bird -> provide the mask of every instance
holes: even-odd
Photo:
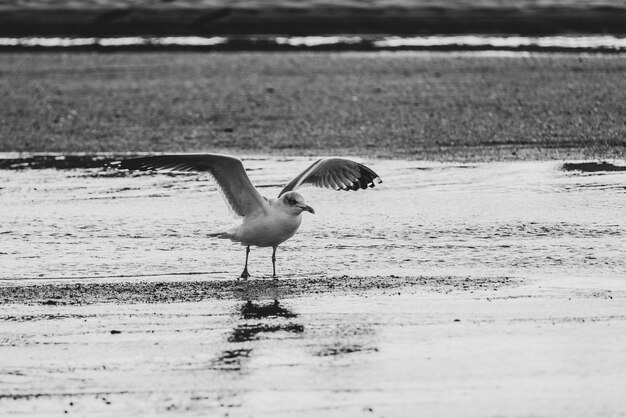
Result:
[[[212,177],[231,211],[243,220],[240,224],[228,230],[208,234],[207,236],[228,239],[246,246],[245,266],[239,278],[244,279],[249,278],[248,261],[251,246],[273,248],[272,256],[273,276],[276,279],[276,253],[278,246],[293,236],[301,225],[303,212],[315,213],[315,211],[296,190],[303,186],[312,186],[336,190],[353,191],[374,187],[376,183],[382,183],[382,179],[374,171],[362,164],[346,158],[332,157],[320,158],[289,182],[280,192],[276,198],[266,198],[254,187],[245,170],[242,160],[234,156],[210,153],[202,154],[181,154],[159,155],[132,158],[114,162],[110,164],[113,168],[134,171],[181,171],[206,172]]]

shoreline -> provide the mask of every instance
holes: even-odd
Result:
[[[262,52],[270,53],[293,52],[398,52],[499,53],[559,53],[618,54],[626,52],[626,38],[618,36],[608,35],[571,34],[538,36],[522,36],[514,34],[504,34],[490,35],[472,33],[455,35],[446,34],[398,36],[365,34],[339,35],[297,36],[256,35],[250,36],[137,36],[115,37],[0,37],[0,53],[15,52],[89,52],[108,53],[131,52]]]
[[[418,161],[445,163],[507,163],[552,161],[563,162],[565,166],[581,164],[590,166],[581,171],[593,170],[598,171],[621,171],[626,161],[626,152],[614,147],[608,147],[604,149],[590,150],[570,148],[526,148],[517,146],[497,147],[463,148],[445,147],[444,149],[424,150],[410,152],[398,150],[388,153],[370,153],[357,150],[334,150],[332,155],[364,159]],[[112,152],[93,153],[85,152],[68,153],[60,152],[0,152],[0,170],[49,169],[67,170],[76,169],[106,169],[110,163],[124,159],[153,155],[174,154],[187,154],[174,152],[130,152],[126,153]],[[243,160],[273,158],[316,158],[322,156],[331,156],[331,154],[324,155],[321,150],[288,153],[282,152],[261,152],[257,153],[244,149],[229,149],[206,150],[209,153],[233,155]],[[597,165],[605,168],[592,168]]]
[[[69,283],[60,282],[52,278],[39,280],[42,283],[24,285],[24,280],[3,281],[0,285],[0,297],[5,305],[26,304],[35,305],[62,306],[104,304],[128,304],[147,303],[151,304],[201,302],[209,300],[277,300],[300,298],[309,295],[318,297],[355,295],[364,296],[370,293],[385,293],[414,289],[420,289],[428,292],[447,293],[454,291],[495,291],[521,285],[523,280],[511,277],[491,276],[424,276],[408,277],[388,276],[363,277],[291,278],[282,278],[275,280],[270,278],[241,280],[237,279],[203,280],[194,274],[194,279],[166,281],[159,279],[148,281],[143,278],[124,277],[112,282],[105,277],[101,279],[90,279],[86,284],[76,279],[68,279]]]

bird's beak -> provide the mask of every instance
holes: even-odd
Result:
[[[302,206],[303,211],[307,211],[313,214],[315,214],[315,212],[313,208],[307,205],[306,206]]]

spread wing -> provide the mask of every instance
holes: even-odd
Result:
[[[231,156],[216,154],[182,154],[178,155],[162,155],[129,159],[111,164],[118,168],[143,171],[152,170],[189,171],[207,172],[214,178],[226,201],[236,214],[243,217],[261,209],[265,211],[269,205],[252,184],[244,168],[241,160]]]
[[[369,187],[374,187],[375,182],[382,183],[382,181],[376,173],[364,165],[348,159],[340,158],[324,158],[317,161],[295,178],[280,192],[279,197],[289,191],[295,190],[304,185],[310,185],[325,188],[331,188],[335,190],[352,190],[365,189]]]

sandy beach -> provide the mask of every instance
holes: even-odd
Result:
[[[299,234],[278,249],[278,280],[271,279],[270,251],[255,248],[251,253],[251,280],[237,280],[245,253],[241,246],[207,238],[205,231],[231,222],[216,189],[203,174],[118,173],[101,167],[0,170],[0,211],[4,217],[0,255],[0,409],[12,416],[111,416],[334,416],[339,417],[488,416],[621,416],[626,406],[621,394],[625,373],[626,318],[624,165],[546,162],[442,163],[427,161],[368,159],[367,163],[383,177],[384,183],[365,192],[349,193],[302,189],[317,215],[306,218]],[[310,158],[256,156],[243,159],[253,181],[266,196],[274,196],[285,182],[310,162]]]
[[[623,279],[567,278],[500,280],[481,278],[337,278],[331,280],[254,280],[244,283],[217,283],[195,278],[184,282],[157,281],[150,284],[70,285],[25,287],[16,295],[3,289],[1,362],[2,388],[0,407],[11,416],[108,415],[115,413],[130,416],[329,416],[337,417],[438,415],[443,416],[620,416],[626,407],[621,391],[626,374],[624,351],[626,324],[626,289]],[[165,303],[144,299],[141,292],[157,288]],[[200,289],[210,289],[210,296],[195,298]],[[127,293],[129,286],[141,291]]]
[[[450,417],[618,417],[626,411],[623,388],[626,377],[626,223],[625,176],[626,58],[622,55],[563,54],[373,53],[144,53],[0,53],[0,93],[8,106],[0,106],[0,291],[0,411],[10,416],[64,416],[379,417],[445,416]],[[155,152],[222,152],[240,155],[252,181],[269,198],[320,155],[351,155],[380,174],[384,183],[356,193],[301,189],[317,214],[306,217],[298,234],[278,249],[278,281],[271,278],[270,250],[254,248],[251,253],[251,280],[236,280],[243,266],[244,250],[240,245],[206,237],[209,231],[234,223],[209,178],[201,173],[127,173],[104,167],[111,158]]]
[[[511,54],[482,56],[474,53],[399,53],[195,53],[136,54],[26,53],[0,55],[1,93],[13,106],[0,106],[0,151],[84,153],[183,152],[223,152],[240,154],[289,155],[326,155],[331,154],[450,161],[478,161],[624,158],[626,127],[623,116],[626,112],[626,58],[622,55],[556,54]]]

